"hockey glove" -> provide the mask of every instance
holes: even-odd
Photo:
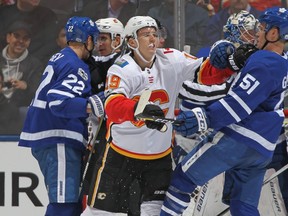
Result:
[[[152,104],[147,104],[144,109],[141,115],[144,119],[146,117],[148,118],[152,116],[161,117],[165,117],[165,115],[163,111],[160,107],[156,105],[151,103]],[[154,129],[156,129],[160,131],[164,127],[165,123],[158,122],[149,120],[145,120],[145,125],[146,123],[147,128]],[[138,103],[136,103],[135,106],[136,109]]]
[[[223,69],[227,67],[228,65],[228,58],[235,50],[235,46],[230,42],[226,40],[220,40],[216,42],[212,45],[209,55],[211,65],[219,69]]]
[[[97,95],[101,100],[104,105],[105,99],[104,91],[100,91],[102,92],[97,93]]]
[[[174,129],[180,134],[185,137],[190,136],[196,133],[197,132],[199,132],[207,130],[209,127],[209,119],[207,118],[205,110],[202,108],[196,107],[198,108],[195,108],[190,111],[184,111],[179,114],[176,119],[182,121],[184,121],[184,123],[179,125],[174,125]]]
[[[236,72],[240,70],[244,65],[246,61],[252,54],[258,50],[254,45],[250,44],[242,44],[237,48],[233,54],[228,57],[229,62],[228,67],[232,70]]]
[[[91,109],[91,112],[97,117],[102,117],[104,114],[104,110],[102,102],[100,98],[96,95],[93,95],[89,97],[88,100],[87,108],[88,110]]]

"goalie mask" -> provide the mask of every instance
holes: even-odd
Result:
[[[231,42],[237,47],[242,44],[248,43],[253,44],[255,43],[255,37],[256,29],[258,25],[258,21],[253,15],[248,12],[244,10],[243,10],[238,13],[235,13],[231,15],[228,19],[226,24],[223,28],[224,38],[229,41]]]
[[[88,36],[91,36],[93,40],[94,44],[96,44],[98,35],[99,35],[99,31],[96,25],[90,18],[86,17],[79,17],[76,16],[69,18],[65,26],[67,43],[71,41],[79,42],[82,43],[86,43]]]
[[[118,19],[114,18],[107,18],[103,19],[99,19],[95,22],[101,34],[102,33],[106,33],[110,34],[111,40],[114,41],[118,35],[120,39],[120,43],[118,46],[114,47],[113,43],[111,43],[111,47],[113,51],[117,49],[122,45],[124,37],[123,35],[124,33],[124,29],[123,25]]]

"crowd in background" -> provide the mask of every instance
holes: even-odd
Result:
[[[135,15],[148,15],[158,20],[161,24],[166,34],[164,47],[174,47],[174,0],[77,0],[73,1],[63,0],[59,1],[53,0],[1,0],[0,5],[0,47],[1,52],[0,61],[0,135],[14,135],[20,133],[22,126],[22,119],[25,117],[26,109],[32,99],[40,80],[40,77],[47,62],[54,53],[66,46],[64,26],[68,18],[72,16],[86,16],[95,21],[101,18],[113,17],[118,19],[125,25],[129,18]],[[230,14],[237,12],[244,9],[252,13],[255,17],[259,16],[260,12],[270,7],[277,6],[281,6],[287,8],[287,0],[281,0],[196,0],[187,0],[185,7],[185,43],[191,47],[191,55],[200,56],[208,55],[207,51],[213,43],[223,37],[222,29]]]

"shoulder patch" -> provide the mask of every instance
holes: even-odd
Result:
[[[88,80],[88,76],[86,72],[81,68],[79,68],[78,71],[78,75],[80,75],[83,79],[83,80],[87,81]]]
[[[129,64],[126,60],[122,59],[119,59],[113,63],[121,67],[122,68]]]

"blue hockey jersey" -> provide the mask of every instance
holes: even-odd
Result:
[[[207,115],[210,120],[210,127],[219,130],[232,137],[238,140],[242,140],[245,144],[255,149],[266,156],[271,157],[276,146],[275,144],[280,134],[284,118],[283,109],[284,90],[286,89],[287,82],[288,60],[279,55],[270,51],[260,50],[255,53],[247,60],[246,64],[234,81],[232,87],[224,98],[214,103],[207,108]]]
[[[89,115],[86,113],[87,101],[87,97],[91,95],[90,75],[89,68],[76,54],[71,48],[67,47],[51,57],[45,70],[43,73],[41,81],[34,98],[29,107],[28,111],[22,132],[20,136],[19,146],[36,147],[42,148],[61,143],[76,148],[84,148],[83,144],[87,139],[87,128],[86,119]]]

